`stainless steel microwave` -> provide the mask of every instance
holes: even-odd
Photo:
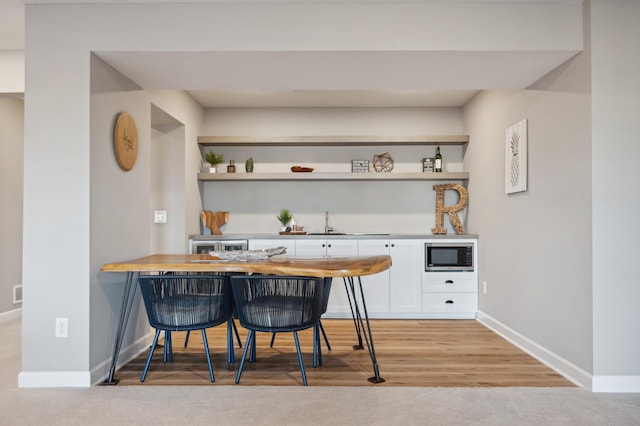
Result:
[[[473,243],[461,243],[452,242],[450,243],[425,243],[425,271],[474,271],[474,266]]]

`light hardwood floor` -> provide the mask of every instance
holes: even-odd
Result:
[[[572,387],[572,383],[474,320],[371,320],[381,377],[387,381],[379,384],[371,384],[366,378],[373,376],[370,358],[366,350],[354,351],[353,346],[357,341],[352,320],[324,319],[323,323],[332,348],[329,352],[323,342],[323,366],[316,368],[312,367],[312,330],[300,331],[300,339],[309,386],[406,386],[453,387],[457,386],[484,387],[492,386],[501,387],[515,386],[524,387]],[[191,334],[188,347],[183,349],[184,333],[173,333],[174,359],[172,363],[162,363],[162,348],[157,349],[145,382],[138,381],[148,353],[142,354],[118,371],[119,386],[134,385],[210,385],[200,332]],[[302,384],[292,333],[278,334],[273,348],[269,347],[271,334],[257,333],[257,363],[247,362],[239,385],[272,385],[285,386]],[[228,365],[226,361],[226,325],[207,331],[216,381],[213,385],[233,385],[242,350],[235,346],[236,363]],[[243,346],[247,333],[238,325]]]

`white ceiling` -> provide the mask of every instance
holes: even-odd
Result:
[[[392,52],[109,52],[95,52],[98,56],[143,88],[151,90],[187,90],[203,107],[457,107],[465,104],[479,89],[524,89],[538,79],[572,57],[576,52],[543,51],[539,52]],[[24,50],[24,3],[90,2],[94,0],[0,0],[0,50]],[[99,0],[112,3],[134,2],[126,0]],[[530,0],[494,0],[516,2]],[[177,2],[194,0],[159,0]]]

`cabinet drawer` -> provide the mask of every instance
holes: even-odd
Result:
[[[422,292],[477,292],[477,283],[476,274],[467,272],[426,272],[422,274]]]
[[[477,293],[422,293],[422,312],[445,313],[458,313],[477,312]]]

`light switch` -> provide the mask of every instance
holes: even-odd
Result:
[[[154,222],[157,223],[166,223],[167,221],[167,212],[165,211],[154,211]]]

